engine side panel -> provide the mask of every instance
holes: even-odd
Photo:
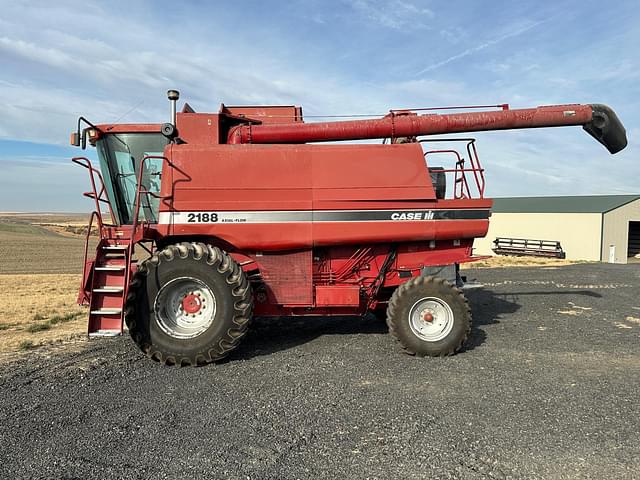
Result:
[[[270,254],[257,253],[248,255],[254,262],[245,262],[247,272],[252,281],[257,315],[324,314],[330,309],[338,308],[341,313],[347,313],[346,309],[351,309],[351,314],[360,314],[381,303],[385,305],[392,289],[411,278],[421,275],[425,267],[456,264],[470,260],[472,241],[443,241],[436,245],[421,243],[409,243],[397,245],[380,244],[350,247],[342,246],[300,251],[281,252]]]
[[[217,237],[240,250],[271,251],[308,248],[334,245],[421,241],[472,238],[485,235],[487,230],[490,200],[436,200],[420,146],[416,144],[365,145],[192,145],[172,145],[169,153],[173,166],[171,174],[164,176],[162,195],[170,196],[170,200],[162,203],[158,230],[165,235],[200,235]]]

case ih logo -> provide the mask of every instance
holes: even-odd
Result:
[[[395,212],[391,214],[391,219],[394,220],[404,221],[413,220],[433,220],[435,216],[434,211],[428,210],[430,211],[403,212]]]

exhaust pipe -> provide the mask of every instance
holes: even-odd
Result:
[[[166,93],[170,102],[171,108],[171,119],[170,121],[174,127],[176,126],[177,110],[177,101],[179,98],[179,91],[175,90],[170,90]]]
[[[162,125],[161,129],[161,133],[166,137],[172,141],[177,135],[177,129],[176,125],[177,117],[177,101],[179,98],[179,92],[176,90],[170,90],[166,93],[170,102],[171,110],[171,117],[170,122]]]

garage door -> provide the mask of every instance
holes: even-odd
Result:
[[[629,224],[628,249],[628,257],[633,257],[636,255],[640,254],[640,222],[635,221],[631,221]]]

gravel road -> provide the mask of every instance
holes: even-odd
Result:
[[[555,268],[483,269],[466,271],[487,287],[469,292],[476,324],[466,351],[447,359],[417,359],[403,355],[378,319],[327,318],[259,320],[237,353],[222,364],[200,368],[165,368],[141,356],[128,338],[91,341],[86,348],[72,348],[53,354],[40,351],[0,367],[0,478],[151,478],[268,479],[369,478],[392,479],[433,478],[640,478],[640,265],[580,265]]]

